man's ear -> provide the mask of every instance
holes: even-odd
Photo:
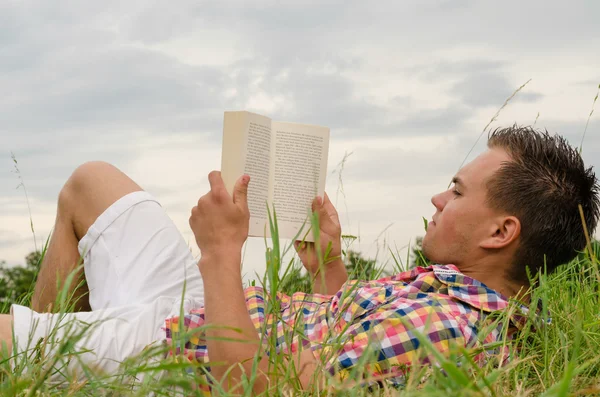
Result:
[[[490,232],[486,238],[480,243],[480,247],[487,249],[499,249],[507,246],[517,239],[520,235],[521,227],[519,219],[514,216],[507,216],[505,217],[498,218],[497,222],[493,223],[491,227]]]

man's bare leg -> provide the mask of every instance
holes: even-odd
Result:
[[[56,223],[44,259],[41,266],[31,303],[33,310],[40,312],[49,311],[55,302],[58,295],[57,281],[63,286],[68,275],[75,270],[80,262],[80,256],[78,250],[78,244],[94,221],[111,205],[123,196],[133,192],[143,190],[140,186],[115,167],[107,163],[101,162],[90,162],[82,165],[75,170],[60,192],[58,200]],[[75,309],[79,311],[90,310],[86,285],[74,290],[84,279],[83,270],[79,270],[68,291],[76,301]]]
[[[12,316],[8,314],[0,314],[0,358],[2,358],[2,354],[3,344],[6,344],[7,351],[11,356],[12,352]]]
[[[67,184],[59,194],[56,219],[48,247],[41,265],[31,302],[32,309],[39,312],[46,311],[51,311],[51,306],[55,303],[58,292],[68,276],[77,266],[80,260],[78,249],[78,240],[74,231],[67,201]],[[78,310],[89,310],[89,304],[85,297],[87,292],[84,283],[82,287],[75,291],[76,306]],[[81,269],[74,278],[73,288],[80,284],[83,279],[83,273]],[[60,279],[60,285],[56,284]]]

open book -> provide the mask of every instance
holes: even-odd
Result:
[[[279,230],[279,237],[289,239],[295,238],[313,241],[309,218],[313,199],[318,195],[322,197],[324,193],[328,154],[329,138],[329,129],[325,127],[293,123],[273,121],[267,117],[245,111],[225,112],[223,134],[221,174],[227,190],[231,195],[236,181],[244,173],[251,176],[248,193],[248,202],[250,213],[250,236],[270,237],[270,230],[267,209],[275,208]]]

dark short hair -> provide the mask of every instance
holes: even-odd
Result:
[[[513,160],[504,163],[501,167],[487,183],[488,193],[488,204],[493,208],[512,214],[520,220],[521,228],[519,243],[514,259],[511,277],[517,281],[528,282],[526,267],[534,274],[545,265],[548,272],[552,272],[556,267],[573,259],[587,245],[578,205],[582,207],[587,228],[591,233],[595,230],[600,212],[598,195],[599,187],[592,167],[586,168],[579,152],[568,143],[563,137],[536,130],[530,127],[522,127],[515,125],[508,128],[496,129],[488,135],[488,145],[489,149],[500,148],[506,151]]]

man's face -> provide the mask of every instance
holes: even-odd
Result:
[[[499,214],[486,204],[487,196],[487,189],[486,184],[504,162],[512,161],[509,156],[503,149],[489,149],[459,170],[448,190],[432,197],[432,203],[436,209],[422,243],[424,255],[435,263],[454,264],[460,267],[463,263],[476,260],[482,252],[479,245],[482,240],[490,236],[493,227],[492,223],[493,218]]]

